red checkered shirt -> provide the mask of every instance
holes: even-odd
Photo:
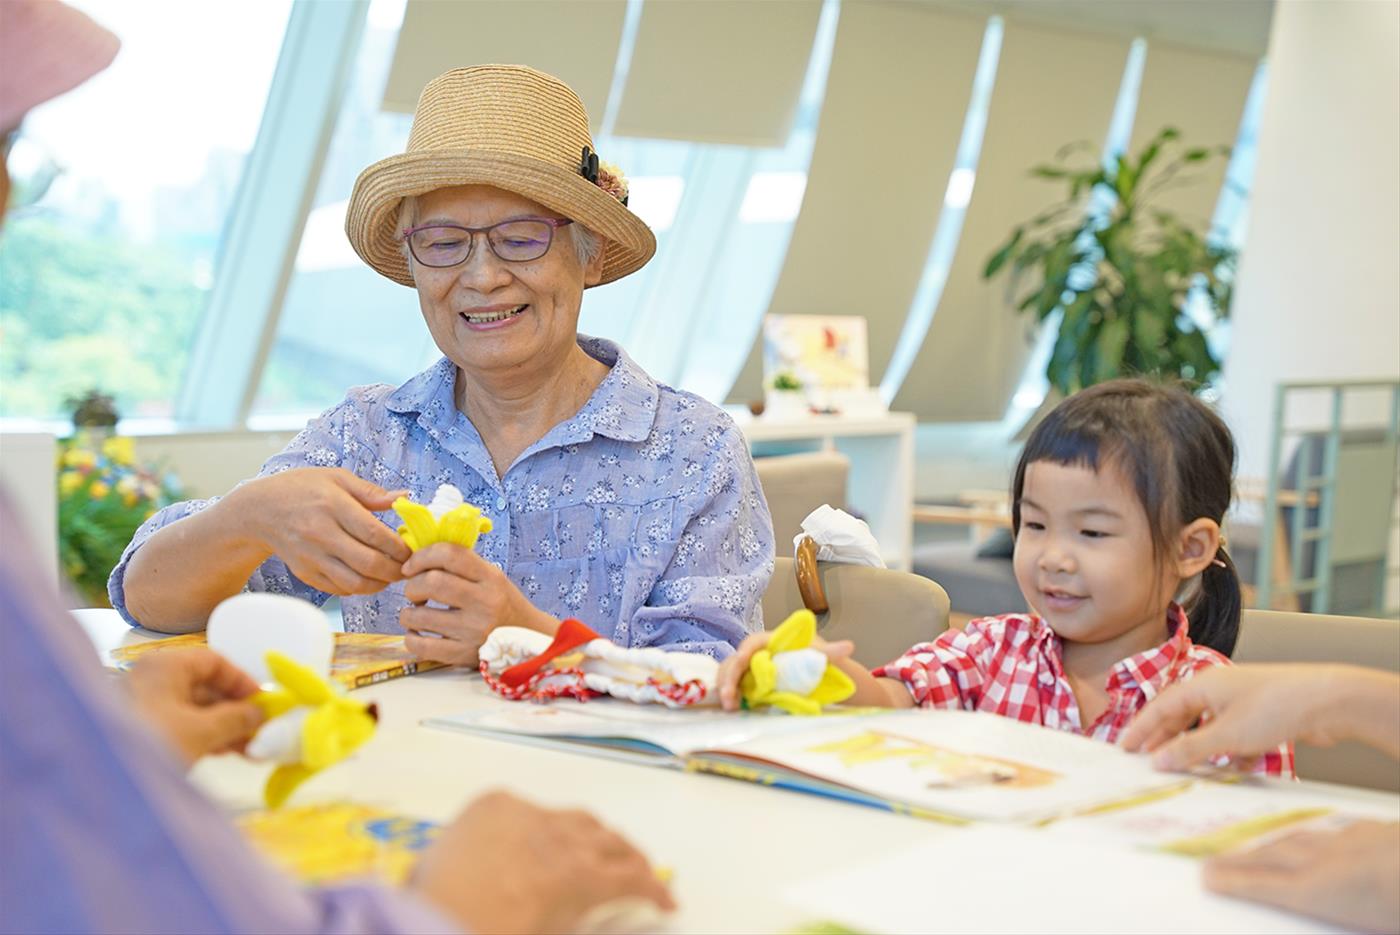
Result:
[[[1190,678],[1196,671],[1232,663],[1225,655],[1189,640],[1187,617],[1175,602],[1168,611],[1169,637],[1163,644],[1117,662],[1107,679],[1108,708],[1086,729],[1081,723],[1078,704],[1062,666],[1062,641],[1041,618],[1032,614],[1010,614],[971,620],[962,630],[949,629],[933,642],[916,645],[899,658],[874,671],[875,676],[897,679],[904,683],[919,706],[989,712],[1114,743],[1140,708],[1171,683]],[[1293,777],[1293,748],[1287,744],[1255,761],[1255,772]]]

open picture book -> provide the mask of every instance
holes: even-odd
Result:
[[[935,819],[1038,821],[1182,783],[1182,776],[1154,771],[1146,757],[1129,754],[1109,744],[992,715],[955,711],[897,711],[862,709],[810,718],[772,714],[660,709],[599,700],[526,706],[503,701],[455,715],[428,719],[426,725],[515,741],[554,746],[606,757],[720,775]]]
[[[406,650],[401,634],[333,633],[334,647],[329,677],[348,691],[388,680],[442,667],[442,663],[418,659]],[[126,670],[140,657],[149,653],[184,648],[207,646],[206,634],[203,631],[131,644],[110,651],[109,667]]]

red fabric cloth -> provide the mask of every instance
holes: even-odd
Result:
[[[501,675],[499,681],[512,688],[523,686],[550,661],[596,639],[600,638],[598,634],[577,619],[570,618],[561,622],[554,639],[546,650],[540,654],[506,669]]]
[[[1232,663],[1224,655],[1190,641],[1186,616],[1178,605],[1172,604],[1168,616],[1169,638],[1159,646],[1117,662],[1107,679],[1108,707],[1091,725],[1083,726],[1074,694],[1063,670],[1061,640],[1036,614],[1012,614],[974,619],[961,630],[949,629],[933,642],[915,645],[901,657],[875,670],[875,676],[902,680],[919,706],[989,712],[1114,743],[1138,711],[1170,683],[1190,678],[1197,671]],[[1287,744],[1253,763],[1255,772],[1294,777],[1293,749]]]

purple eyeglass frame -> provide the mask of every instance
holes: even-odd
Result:
[[[475,234],[485,234],[488,247],[495,256],[504,262],[530,262],[540,257],[534,257],[524,260],[517,260],[501,256],[492,242],[489,232],[504,225],[526,221],[546,223],[550,228],[550,237],[544,249],[539,256],[543,256],[550,249],[555,230],[573,223],[572,219],[527,216],[511,218],[486,227],[475,228],[452,224],[434,223],[426,224],[404,229],[402,233],[403,238],[415,260],[426,267],[439,269],[450,268],[467,261],[475,247]],[[410,238],[415,233],[428,229],[451,229],[468,233],[471,240],[466,255],[455,263],[443,267],[427,263],[417,256]]]

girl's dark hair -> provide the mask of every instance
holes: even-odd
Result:
[[[1136,379],[1123,379],[1098,384],[1071,396],[1056,406],[1030,434],[1017,464],[1012,488],[1013,530],[1019,534],[1022,497],[1027,466],[1040,461],[1098,469],[1105,461],[1117,464],[1133,485],[1147,517],[1156,558],[1169,554],[1177,531],[1201,516],[1221,523],[1231,501],[1236,448],[1228,427],[1214,411],[1182,387]],[[1237,640],[1241,610],[1240,582],[1234,566],[1223,546],[1201,574],[1200,589],[1187,604],[1191,640],[1230,656]]]

